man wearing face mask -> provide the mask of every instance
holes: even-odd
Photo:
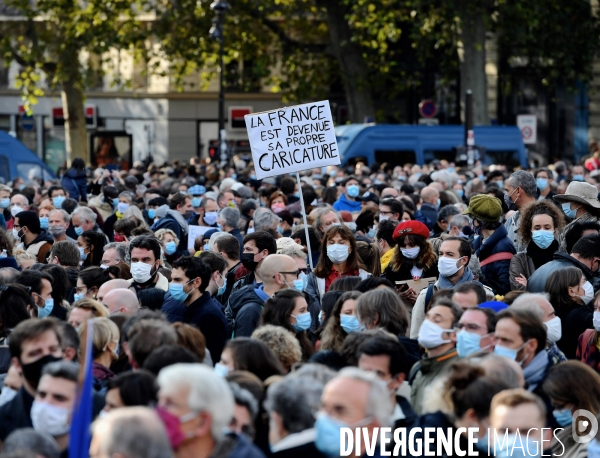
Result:
[[[448,370],[452,361],[458,358],[458,353],[456,347],[457,334],[456,329],[463,311],[451,301],[441,299],[428,312],[418,331],[418,344],[426,350],[426,354],[411,368],[409,379],[411,386],[411,405],[419,416],[422,412],[423,397],[426,389],[434,379]]]
[[[11,218],[6,222],[6,226],[7,230],[11,230],[13,228],[14,220],[15,216],[19,213],[23,211],[29,210],[30,204],[28,197],[22,194],[14,194],[10,199],[9,209]]]
[[[470,308],[464,311],[457,326],[458,331],[457,336],[457,347],[458,355],[463,358],[481,351],[492,352],[494,344],[494,334],[496,323],[496,314],[493,309],[481,307],[482,308]]]
[[[73,407],[75,402],[79,368],[78,364],[64,360],[47,364],[43,369],[41,377],[31,411],[31,418],[33,426],[36,431],[48,434],[53,437],[57,444],[60,452],[63,453],[67,450],[69,441],[69,433]]]
[[[429,303],[435,292],[439,289],[452,289],[456,286],[463,283],[473,281],[473,274],[468,266],[472,253],[470,245],[465,239],[457,237],[448,237],[440,246],[438,262],[438,270],[440,275],[435,283],[427,288],[422,289],[419,294],[412,312],[410,337],[415,340],[418,335],[419,329],[425,317],[425,306]]]
[[[130,262],[130,268],[132,279],[128,281],[132,287],[137,291],[141,289],[152,288],[157,288],[167,292],[168,288],[168,281],[159,271],[160,252],[161,248],[160,243],[154,236],[138,236],[129,244]]]
[[[558,347],[556,343],[562,339],[562,325],[561,318],[556,315],[554,308],[548,299],[546,294],[522,294],[510,306],[512,310],[528,310],[536,314],[542,319],[547,331],[547,338],[548,342],[545,349],[549,356],[552,366],[568,360],[566,356]],[[569,336],[570,339],[577,340],[577,336]]]
[[[504,183],[504,197],[505,203],[510,210],[516,210],[516,213],[506,220],[504,224],[508,236],[514,244],[517,252],[525,251],[526,247],[518,234],[518,230],[520,225],[520,210],[529,204],[536,201],[537,187],[535,179],[531,173],[524,171],[517,171],[510,176],[508,180]]]
[[[204,251],[198,256],[212,271],[210,281],[206,289],[213,298],[221,294],[225,291],[227,284],[226,272],[227,270],[227,263],[224,257],[217,253],[208,251]]]
[[[201,205],[203,200],[202,196],[206,193],[206,187],[199,185],[195,185],[188,189],[188,195],[190,196],[193,209],[193,213],[188,220],[188,224],[192,225],[196,225],[201,212]]]
[[[405,348],[398,340],[381,336],[383,337],[372,337],[361,344],[357,350],[358,364],[359,369],[376,373],[379,378],[386,383],[391,399],[391,403],[394,408],[393,416],[394,428],[410,427],[416,421],[417,417],[408,399],[403,396],[397,394],[397,391],[407,378],[410,371]]]
[[[54,320],[48,319],[29,319],[18,324],[11,334],[9,345],[13,365],[22,373],[23,385],[14,398],[9,402],[0,407],[0,440],[4,441],[11,432],[20,428],[33,427],[31,419],[31,410],[43,369],[46,364],[60,360],[63,356],[61,345],[60,333]]]
[[[572,227],[574,223],[597,222],[600,209],[600,202],[598,199],[598,189],[589,183],[573,181],[569,185],[564,194],[554,196],[554,200],[561,204],[564,214],[572,221],[557,232],[557,239],[559,243],[561,251],[566,251],[566,243],[564,235]]]
[[[289,288],[294,288],[294,281],[299,279],[300,272],[297,267],[295,262],[290,256],[273,254],[266,257],[261,266],[261,277],[264,283],[260,286],[248,285],[235,292],[230,297],[226,309],[226,313],[233,337],[250,337],[258,325],[261,316],[264,303],[278,291]]]
[[[196,225],[204,227],[217,227],[217,220],[219,212],[219,208],[216,201],[205,196],[198,207],[194,207],[194,213],[188,221],[189,225]]]
[[[61,209],[50,211],[48,225],[49,223],[48,232],[53,238],[54,243],[61,241],[66,241],[76,243],[76,240],[66,235],[66,231],[70,224],[71,217],[67,212]]]
[[[46,257],[52,246],[53,238],[45,229],[41,229],[39,218],[35,212],[31,211],[22,211],[15,218],[13,228],[13,236],[17,242],[22,242],[25,251],[36,256],[38,263],[46,263]]]
[[[251,272],[246,275],[235,282],[232,290],[232,294],[245,286],[249,285],[260,286],[262,282],[262,279],[259,271],[263,260],[269,255],[277,253],[277,246],[275,238],[269,233],[265,231],[258,231],[247,235],[243,238],[242,247],[241,261],[244,268]]]
[[[37,307],[37,316],[41,318],[49,316],[55,317],[61,320],[66,320],[67,310],[63,307],[59,305],[55,305],[52,297],[53,287],[53,279],[48,273],[39,271],[29,270],[25,270],[16,277],[15,282],[19,284],[30,288],[30,292]]]
[[[226,207],[220,211],[219,216],[217,219],[217,225],[220,231],[227,233],[237,238],[242,246],[244,238],[238,227],[240,217],[240,213],[238,209],[234,208]]]
[[[192,205],[191,200],[188,195],[178,192],[169,200],[169,209],[164,217],[150,227],[151,230],[155,232],[160,229],[169,229],[174,232],[179,242],[175,256],[189,255],[188,248],[187,249],[189,228],[186,220],[192,216]]]
[[[361,210],[361,203],[357,199],[360,193],[359,182],[357,178],[353,176],[349,176],[341,183],[344,188],[344,193],[340,195],[339,199],[333,204],[333,208],[338,212],[344,210],[354,213],[359,213]]]
[[[71,218],[71,227],[67,226],[67,232],[73,229],[76,238],[86,231],[93,231],[104,236],[105,244],[109,243],[109,239],[97,223],[97,215],[90,207],[77,207],[73,212]]]
[[[540,317],[531,311],[521,310],[513,310],[509,308],[498,313],[495,334],[496,342],[494,352],[517,362],[523,369],[523,373],[528,391],[540,396],[546,405],[547,409],[547,426],[559,427],[552,413],[553,409],[549,396],[544,392],[542,385],[546,377],[551,364],[548,354],[545,350],[547,338],[546,328]]]
[[[546,282],[551,273],[562,268],[569,267],[577,267],[582,271],[587,280],[592,286],[591,291],[587,292],[593,296],[594,292],[598,287],[599,278],[598,270],[600,266],[600,235],[590,235],[581,238],[573,247],[572,252],[568,254],[559,251],[554,254],[554,260],[545,264],[535,271],[532,276],[528,279],[527,286],[527,292],[540,293],[545,291]]]

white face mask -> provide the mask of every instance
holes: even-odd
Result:
[[[11,208],[11,215],[14,217],[16,217],[19,213],[23,211],[23,208],[19,207],[15,205]]]
[[[547,329],[547,339],[551,342],[556,342],[560,340],[562,336],[562,330],[561,321],[560,317],[556,316],[544,324]]]
[[[590,303],[593,300],[594,296],[594,291],[593,287],[589,281],[587,281],[583,284],[582,288],[583,288],[585,292],[585,296],[580,296],[586,305]]]
[[[389,219],[389,216],[387,215],[380,214],[379,218],[379,222],[381,222]]]
[[[415,247],[411,248],[405,249],[407,248],[402,248],[400,249],[404,257],[408,259],[413,259],[417,258],[417,257],[420,252],[420,247]]]
[[[438,325],[427,319],[425,319],[421,325],[418,335],[418,343],[424,348],[429,350],[437,347],[444,344],[452,342],[448,340],[442,338],[442,334],[445,332],[456,332],[453,330],[444,329]]]
[[[131,264],[130,272],[133,278],[136,283],[144,283],[150,280],[152,275],[151,276],[151,271],[153,266],[142,262],[135,262]]]
[[[457,263],[463,258],[456,259],[447,257],[440,257],[438,261],[438,270],[441,275],[448,278],[452,276],[458,272],[462,266]]]
[[[55,406],[46,402],[40,401],[34,401],[31,410],[31,419],[35,430],[49,434],[54,437],[58,437],[68,433],[70,428],[69,421],[71,409]]]
[[[338,264],[346,261],[349,255],[349,248],[347,245],[337,244],[327,246],[327,256],[334,264]]]
[[[9,402],[16,396],[17,392],[17,391],[7,386],[4,386],[0,394],[0,406],[1,406]]]
[[[599,311],[595,311],[593,315],[593,325],[595,330],[599,332],[600,332],[600,313]]]

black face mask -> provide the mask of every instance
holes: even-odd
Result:
[[[32,388],[37,389],[39,382],[41,378],[42,369],[48,364],[54,362],[62,360],[62,358],[58,358],[51,355],[47,355],[33,362],[26,364],[21,364],[23,375]]]
[[[256,268],[258,263],[254,260],[255,256],[255,254],[251,253],[243,253],[241,257],[241,261],[244,267],[250,271],[254,272]]]

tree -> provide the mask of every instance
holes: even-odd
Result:
[[[146,31],[136,16],[139,12],[138,5],[127,0],[89,0],[82,2],[71,0],[8,0],[4,2],[14,19],[0,23],[0,50],[8,66],[14,61],[22,67],[17,78],[17,86],[21,88],[28,111],[45,92],[41,82],[44,74],[50,89],[60,88],[65,120],[66,146],[69,159],[80,157],[88,161],[88,146],[84,110],[84,90],[101,77],[103,64],[111,63],[104,58],[111,49],[127,50],[133,52],[142,50]],[[89,55],[88,59],[84,60],[84,54]]]

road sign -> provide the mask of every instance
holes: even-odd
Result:
[[[433,101],[429,99],[424,99],[426,100],[421,101],[419,105],[419,111],[420,115],[424,118],[434,118],[437,113],[437,109],[436,105]]]
[[[34,129],[35,123],[34,117],[32,115],[28,115],[25,110],[24,106],[20,105],[19,107],[20,119],[20,126],[23,130],[27,131],[31,131]]]
[[[520,129],[524,144],[535,144],[537,141],[537,119],[535,115],[517,115],[517,125]]]

